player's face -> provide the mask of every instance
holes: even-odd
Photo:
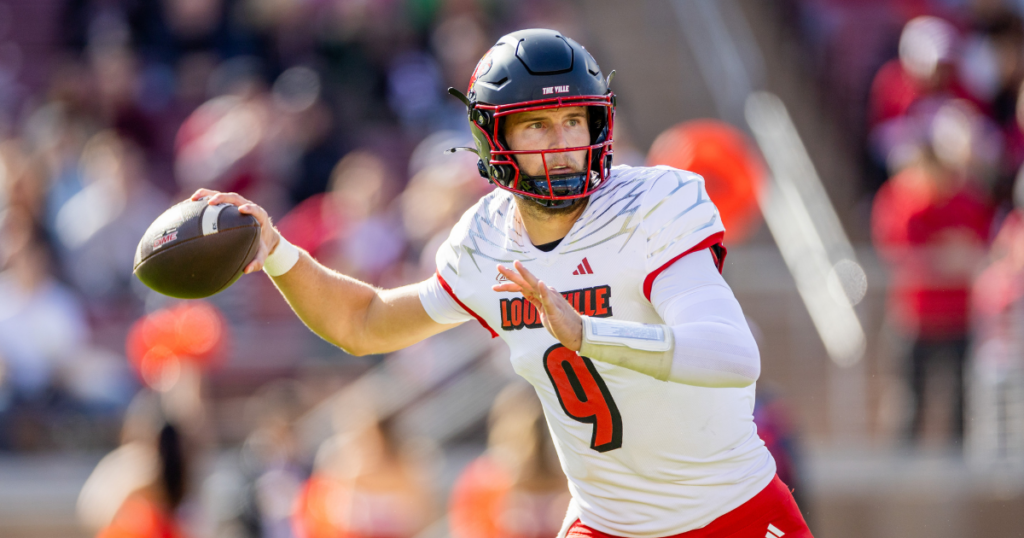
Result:
[[[517,113],[509,116],[505,128],[505,139],[512,150],[542,150],[586,146],[590,144],[590,134],[588,126],[586,107],[567,107]],[[550,175],[577,173],[585,171],[586,150],[571,152],[549,153],[544,157],[539,154],[522,154],[515,157],[523,175],[532,176],[545,176],[544,158]]]

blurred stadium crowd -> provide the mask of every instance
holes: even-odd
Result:
[[[437,497],[437,444],[417,441],[370,391],[352,389],[331,403],[326,433],[311,444],[299,430],[323,401],[360,373],[383,367],[390,379],[445,379],[443,352],[418,347],[415,361],[349,358],[340,369],[323,365],[342,356],[306,333],[265,277],[249,276],[209,302],[187,308],[148,292],[131,274],[136,243],[154,217],[201,186],[240,193],[266,207],[286,236],[328,266],[385,288],[415,282],[433,274],[435,250],[460,214],[490,188],[477,174],[475,156],[441,152],[469,142],[464,107],[445,93],[447,86],[463,87],[478,60],[498,35],[524,27],[555,27],[587,44],[577,2],[528,0],[72,0],[37,3],[38,17],[51,19],[54,46],[41,52],[26,45],[40,40],[0,1],[0,450],[17,453],[45,450],[111,449],[81,493],[80,513],[87,526],[105,536],[413,537],[423,532],[446,510],[452,535],[470,537],[550,537],[560,524],[568,494],[534,395],[513,383],[497,397],[487,424],[487,451],[455,479],[450,500]],[[915,439],[925,400],[924,377],[936,362],[948,361],[962,386],[969,363],[981,374],[978,406],[1024,406],[1021,355],[1024,253],[1024,182],[1017,179],[1024,160],[1024,6],[1000,1],[788,0],[804,51],[851,144],[863,149],[863,213],[870,213],[870,236],[890,271],[889,314],[894,329],[909,342],[907,377],[917,404],[906,438]],[[767,402],[757,410],[762,434],[787,473],[790,428],[783,411]],[[216,450],[239,445],[242,485],[224,486],[203,472]],[[1024,451],[1024,432],[980,422],[975,427],[1002,454]],[[616,138],[616,162],[642,165],[642,153]],[[953,439],[964,437],[962,389],[951,411]],[[512,374],[496,360],[486,363],[503,387]],[[480,343],[469,360],[501,354]],[[454,331],[448,339],[465,343],[470,333]]]
[[[964,439],[966,422],[972,426],[966,442],[973,453],[996,459],[1014,457],[1024,449],[1021,318],[1021,218],[1024,207],[1024,134],[1024,21],[1024,4],[998,0],[973,0],[969,2],[873,2],[809,1],[790,3],[800,14],[801,28],[819,80],[837,107],[840,124],[862,151],[864,201],[861,212],[870,214],[870,233],[875,249],[889,271],[887,315],[883,327],[907,345],[905,373],[913,403],[903,435],[909,443],[920,439],[924,412],[928,404],[927,377],[940,368],[952,373],[954,389],[949,397],[949,435],[955,445]]]

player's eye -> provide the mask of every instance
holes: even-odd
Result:
[[[537,129],[542,128],[543,125],[542,122],[532,122],[534,123],[530,123],[527,127],[529,129]]]

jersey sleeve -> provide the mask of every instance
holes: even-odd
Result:
[[[419,297],[425,310],[432,319],[441,324],[452,324],[461,323],[473,319],[472,315],[456,302],[452,296],[445,290],[437,275],[420,283],[418,291]]]
[[[674,262],[687,254],[722,244],[725,230],[718,210],[706,192],[704,179],[699,174],[667,167],[657,167],[664,172],[652,180],[640,206],[641,221],[640,225],[646,239],[644,267],[647,275],[643,283],[643,293],[649,300],[655,278]],[[724,249],[716,248],[714,254],[719,270],[724,257]]]
[[[679,383],[707,387],[745,387],[756,381],[760,374],[760,356],[757,345],[741,308],[729,286],[716,269],[712,254],[705,249],[687,256],[673,263],[655,279],[650,300],[658,313],[673,332],[675,345],[671,370],[668,380]]]
[[[472,282],[463,282],[465,249],[463,244],[469,236],[471,223],[474,217],[480,209],[481,201],[466,211],[459,221],[453,228],[448,238],[439,248],[435,259],[437,269],[435,279],[440,287],[463,313],[475,318],[490,333],[492,338],[499,336],[479,314],[475,312],[461,300],[457,290],[462,289],[466,286],[472,286]],[[446,313],[457,317],[460,313],[449,305]],[[424,299],[422,287],[420,291],[421,303]],[[430,315],[429,307],[424,302],[424,306]]]

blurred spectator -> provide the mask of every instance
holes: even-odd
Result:
[[[902,32],[899,44],[899,57],[888,62],[879,69],[872,84],[868,107],[869,143],[874,164],[892,174],[902,166],[907,154],[918,142],[936,110],[948,99],[969,97],[960,85],[954,63],[957,44],[959,37],[957,29],[944,19],[923,15],[908,22]]]
[[[557,535],[562,525],[570,499],[566,479],[560,467],[539,400],[531,386],[516,381],[498,395],[492,408],[489,423],[488,447],[486,453],[469,464],[457,480],[451,496],[449,510],[449,524],[453,538],[539,538]]]
[[[156,394],[144,391],[137,395],[126,415],[121,446],[103,458],[83,486],[78,502],[78,514],[81,521],[92,530],[98,530],[97,538],[183,538],[187,535],[176,513],[189,493],[195,455],[185,430],[177,425],[187,417],[174,418]]]
[[[16,139],[0,144],[0,218],[7,209],[16,209],[22,213],[11,223],[15,227],[10,233],[31,233],[24,226],[32,227],[44,225],[44,202],[46,194],[46,183],[43,176],[43,166],[39,159],[33,158],[25,149],[22,143]],[[18,240],[23,242],[27,240],[27,236],[21,235]],[[35,239],[41,239],[43,234],[39,233]],[[32,234],[43,230],[31,230]],[[13,242],[7,248],[14,248]],[[5,260],[0,259],[0,264]],[[22,224],[24,219],[28,221]]]
[[[89,58],[96,87],[97,110],[101,121],[115,130],[122,136],[144,150],[151,152],[156,149],[156,132],[152,120],[139,105],[140,88],[137,58],[132,50],[124,47],[109,47],[92,50]]]
[[[214,75],[227,93],[214,97],[195,110],[181,125],[176,138],[175,176],[182,190],[187,193],[203,187],[229,192],[237,192],[250,196],[257,190],[260,177],[260,148],[271,120],[265,88],[246,63],[236,59],[234,63],[222,65]]]
[[[311,196],[324,192],[329,186],[331,171],[341,156],[334,113],[322,98],[322,85],[320,75],[310,67],[300,65],[286,69],[273,84],[272,97],[275,112],[278,117],[277,126],[272,133],[270,146],[277,149],[279,165],[286,180],[291,203],[295,204]]]
[[[1000,125],[1006,125],[1014,121],[1018,89],[1024,77],[1024,22],[1019,15],[999,2],[973,2],[971,15],[972,31],[963,47],[959,68],[965,86],[980,102],[989,103],[992,117]]]
[[[309,471],[301,461],[295,427],[302,414],[308,410],[305,398],[306,389],[296,381],[275,381],[258,391],[251,400],[246,413],[255,427],[242,446],[242,461],[247,482],[243,511],[240,515],[241,530],[246,536],[269,538],[291,538],[295,537],[292,519],[297,499]]]
[[[1017,178],[1019,170],[1024,166],[1024,99],[1019,98],[1024,91],[1024,83],[1017,88],[1015,113],[1011,121],[1004,125],[1005,147],[998,178],[994,190],[994,201],[1002,206],[1001,209],[1008,211],[1017,204],[1013,199],[1013,185]]]
[[[872,232],[875,245],[890,271],[889,314],[899,332],[913,342],[907,372],[914,399],[913,410],[907,433],[910,440],[916,440],[921,432],[925,402],[926,374],[944,359],[951,364],[955,386],[952,407],[951,436],[956,443],[963,436],[963,368],[967,345],[969,288],[979,259],[983,256],[992,216],[988,203],[975,184],[970,174],[972,139],[969,121],[957,121],[954,109],[948,119],[939,114],[932,126],[930,139],[919,147],[913,161],[884,185],[876,195],[872,215]]]
[[[927,96],[955,91],[956,80],[953,60],[958,37],[957,29],[947,21],[931,16],[922,16],[909,21],[904,28],[899,40],[899,57],[886,63],[877,73],[872,85],[869,124],[875,125],[904,115],[915,102]]]
[[[139,239],[154,219],[164,211],[169,204],[167,197],[147,180],[144,155],[136,146],[111,131],[103,131],[90,138],[83,149],[80,159],[80,176],[83,182],[82,189],[68,199],[59,209],[54,220],[54,234],[61,251],[64,273],[80,292],[94,301],[117,299],[129,294],[134,280],[132,271],[135,249]]]
[[[0,448],[30,448],[49,445],[54,440],[46,438],[57,408],[69,406],[68,395],[60,384],[60,373],[89,339],[89,330],[81,304],[71,292],[55,280],[52,273],[52,255],[30,213],[19,206],[12,206],[3,213],[4,219],[0,224],[0,320]]]
[[[393,269],[405,251],[405,240],[400,222],[390,204],[398,189],[391,169],[381,158],[369,151],[361,150],[350,153],[337,164],[332,173],[329,193],[307,199],[281,220],[280,229],[289,240],[306,249],[326,265],[353,277],[370,283],[380,283],[386,272]]]
[[[413,153],[409,164],[411,179],[398,200],[404,232],[408,242],[408,261],[412,262],[411,270],[401,276],[407,281],[420,281],[431,275],[436,269],[435,255],[442,242],[446,240],[451,229],[466,210],[494,187],[479,175],[476,155],[469,152],[449,153],[449,148],[472,145],[471,141],[459,132],[439,131],[421,141]]]
[[[797,430],[786,401],[778,390],[769,383],[762,381],[758,384],[753,414],[758,436],[763,440],[776,463],[776,475],[788,486],[806,519],[809,511],[808,506],[809,498],[804,488],[804,482],[801,472]]]
[[[296,535],[302,538],[413,538],[432,522],[434,508],[423,462],[412,458],[406,444],[397,434],[394,421],[377,419],[371,412],[365,412],[353,418],[353,428],[348,433],[338,436],[322,445],[318,454],[313,475],[304,486],[298,502],[294,520]]]
[[[490,43],[486,32],[480,20],[482,13],[451,13],[438,22],[431,36],[431,44],[440,62],[445,86],[462,88],[475,68],[477,63],[487,50]],[[479,3],[469,3],[474,8],[478,8]],[[445,7],[452,7],[454,2]]]
[[[417,52],[407,52],[395,58],[388,70],[388,99],[389,105],[406,131],[413,136],[422,136],[427,134],[430,128],[436,121],[435,115],[442,110],[440,105],[447,96],[442,89],[440,68],[430,54]]]
[[[1015,207],[1004,220],[993,242],[989,264],[975,281],[973,293],[973,338],[969,399],[970,409],[967,447],[973,460],[985,464],[1024,464],[1024,381],[1024,174],[1018,177],[1014,191]]]

